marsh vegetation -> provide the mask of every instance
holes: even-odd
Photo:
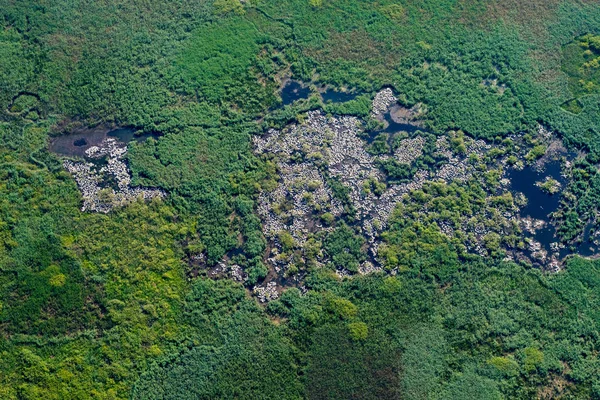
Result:
[[[531,0],[526,2],[306,0],[214,1],[90,2],[56,1],[51,3],[3,2],[0,14],[0,397],[9,399],[356,398],[446,399],[553,398],[600,398],[598,302],[599,261],[569,256],[555,273],[545,272],[547,263],[529,254],[527,238],[546,243],[528,229],[543,219],[554,241],[566,246],[546,253],[582,253],[596,238],[600,197],[600,95],[596,64],[600,7],[595,2]],[[107,140],[107,129],[130,126],[144,140],[130,140],[130,131],[122,132],[128,153],[112,158],[127,169],[127,187],[160,191],[153,199],[131,199],[107,212],[81,211],[85,200],[75,178],[63,166]],[[289,154],[270,153],[278,140],[258,151],[257,142],[292,134],[297,139]],[[113,201],[120,183],[109,173],[100,201]],[[538,198],[558,206],[550,217],[533,215]],[[530,176],[523,188],[512,187],[521,174]],[[552,159],[557,141],[567,152]],[[546,173],[532,169],[546,159]]]

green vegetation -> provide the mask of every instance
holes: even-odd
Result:
[[[578,99],[572,99],[562,104],[561,107],[565,110],[570,112],[574,114],[579,114],[583,111],[583,107],[581,103]]]
[[[384,160],[377,160],[381,169],[391,181],[398,182],[405,182],[411,180],[418,170],[433,170],[439,168],[447,161],[445,156],[439,153],[436,149],[436,135],[417,131],[412,136],[421,136],[425,141],[422,152],[410,165],[391,158]],[[402,144],[400,140],[403,136],[402,134],[392,136],[392,145],[390,145],[379,137],[388,138],[384,135],[379,135],[369,149],[371,153],[378,154],[383,154],[391,150],[396,151]]]
[[[563,70],[569,77],[569,85],[570,89],[575,96],[580,97],[587,94],[597,93],[600,89],[600,37],[592,34],[586,34],[564,48],[563,53]]]
[[[418,168],[437,169],[446,161],[433,151],[437,134],[457,129],[449,143],[454,154],[466,154],[466,137],[484,138],[504,144],[514,164],[521,162],[503,139],[512,132],[536,130],[538,122],[560,132],[567,145],[584,153],[575,163],[562,210],[556,215],[562,240],[574,241],[596,214],[600,200],[600,111],[598,30],[600,9],[597,3],[571,0],[482,2],[473,0],[366,1],[362,0],[216,1],[86,2],[59,0],[53,2],[5,1],[0,6],[0,373],[0,399],[290,398],[489,399],[510,398],[600,399],[599,338],[600,262],[572,257],[563,271],[553,276],[502,261],[501,245],[515,243],[497,214],[511,207],[512,198],[482,194],[498,186],[499,173],[474,156],[471,162],[482,171],[482,181],[455,185],[431,184],[402,200],[385,233],[379,255],[395,276],[385,273],[341,279],[332,272],[335,268],[355,272],[365,259],[365,238],[354,228],[325,213],[318,217],[332,229],[300,246],[282,231],[280,238],[292,263],[300,251],[307,265],[293,265],[303,279],[302,290],[292,287],[263,308],[246,291],[270,273],[263,260],[268,249],[255,208],[257,193],[276,186],[276,165],[252,152],[252,135],[299,120],[306,111],[322,107],[328,112],[368,117],[374,92],[389,85],[406,107],[422,102],[424,123],[434,134],[425,134],[424,154],[410,165],[385,160],[379,165],[392,181],[410,180]],[[164,200],[138,201],[107,214],[81,213],[81,197],[74,181],[47,146],[49,137],[85,127],[127,126],[155,136],[129,146],[127,157],[133,184],[160,188],[169,193]],[[315,86],[346,87],[362,94],[350,102],[323,104],[317,96],[283,107],[277,89],[287,75]],[[225,258],[239,266],[248,277],[244,285],[211,278],[194,260],[210,269]],[[344,205],[348,224],[352,219],[348,187],[331,179],[329,186]],[[383,134],[369,148],[374,155],[392,152],[399,143]],[[483,238],[462,235],[468,222],[488,224]],[[469,256],[464,246],[479,239],[487,256]],[[534,162],[546,148],[532,139],[527,160]],[[363,189],[379,195],[385,184],[372,178]],[[455,240],[447,240],[438,222],[455,228]]]
[[[554,194],[558,193],[561,187],[560,183],[554,179],[550,178],[549,178],[542,182],[537,182],[536,185],[540,187],[541,190],[549,194]]]
[[[380,247],[379,252],[385,267],[389,269],[398,268],[402,270],[418,267],[424,272],[436,270],[440,262],[458,267],[457,253],[462,257],[469,258],[468,250],[481,249],[491,256],[501,256],[505,247],[513,248],[520,230],[518,226],[501,215],[514,209],[514,201],[510,191],[496,196],[490,196],[475,178],[461,184],[426,183],[422,189],[413,191],[402,199],[390,218],[390,229],[383,234],[384,244]],[[444,226],[446,235],[440,230]]]
[[[590,156],[583,159],[577,159],[574,163],[572,171],[572,179],[565,189],[562,199],[563,207],[553,217],[560,221],[558,232],[564,241],[572,241],[580,236],[586,225],[591,222],[595,225],[593,213],[598,209],[600,197],[600,175],[598,175],[598,170],[589,160]]]
[[[525,160],[529,163],[531,163],[539,158],[544,155],[547,149],[544,145],[535,145],[529,152],[525,157]]]
[[[184,317],[193,328],[193,334],[188,339],[189,345],[182,346],[181,354],[175,354],[153,366],[140,379],[133,391],[133,399],[229,398],[264,398],[301,399],[303,389],[298,380],[294,349],[288,339],[264,315],[254,301],[246,299],[243,288],[224,281],[214,282],[209,280],[197,282],[186,299]]]
[[[330,255],[333,265],[337,268],[343,268],[353,272],[357,271],[360,264],[365,258],[364,251],[362,247],[365,242],[364,238],[355,234],[347,225],[343,224],[327,235],[324,244],[324,250]]]

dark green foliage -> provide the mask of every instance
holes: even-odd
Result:
[[[442,398],[462,400],[478,399],[485,400],[501,400],[503,397],[496,384],[492,380],[481,377],[470,371],[463,374],[454,382],[450,384],[441,397]]]
[[[568,274],[559,275],[552,279],[551,283],[551,287],[563,296],[583,313],[581,317],[595,329],[600,329],[600,317],[598,305],[600,301],[598,289],[600,282],[600,263],[596,262],[590,262],[579,258],[575,258],[568,263]]]
[[[347,327],[341,324],[323,326],[315,331],[312,337],[312,344],[309,350],[306,383],[308,399],[400,399],[400,392],[398,383],[400,370],[399,351],[386,337],[381,337],[378,332],[367,337],[365,341],[357,342],[351,339]]]
[[[377,155],[385,154],[390,152],[391,148],[388,142],[389,138],[387,134],[378,134],[369,146],[367,150],[370,154]]]
[[[239,307],[246,297],[243,288],[228,281],[198,280],[191,289],[185,300],[184,312],[186,318],[190,325],[199,329],[208,323],[215,326],[219,321],[226,320],[234,313],[239,310]]]
[[[335,197],[348,207],[350,206],[350,200],[349,196],[351,189],[343,184],[335,177],[330,177],[327,182],[331,189]]]
[[[156,367],[144,376],[134,389],[133,398],[142,399],[265,399],[273,398],[288,399],[300,399],[299,386],[295,381],[295,374],[290,369],[288,350],[285,346],[277,343],[278,337],[265,330],[263,326],[254,324],[250,321],[242,319],[237,323],[245,325],[243,334],[231,332],[231,344],[218,349],[204,346],[193,349],[168,362],[161,365],[162,369]],[[252,336],[249,332],[258,332]]]
[[[214,264],[227,252],[237,246],[236,233],[230,223],[230,217],[234,211],[231,196],[242,195],[247,199],[255,194],[258,188],[257,182],[266,176],[265,166],[259,163],[249,152],[249,136],[240,129],[225,128],[221,129],[188,128],[183,132],[149,140],[142,144],[132,146],[128,156],[135,183],[150,186],[158,186],[170,191],[174,204],[183,211],[198,213],[198,233],[207,250],[209,263]],[[260,226],[257,217],[252,214],[252,205],[241,208],[242,229],[245,239],[243,246],[249,259],[261,255],[264,250],[264,240],[259,234]]]
[[[268,268],[263,264],[262,259],[257,257],[257,258],[251,261],[250,266],[246,270],[248,277],[247,283],[250,285],[256,284],[260,280],[261,280],[267,276],[268,272]]]
[[[362,248],[365,243],[364,238],[354,233],[352,229],[345,224],[341,224],[325,238],[324,248],[331,258],[334,267],[339,268],[343,268],[353,272],[357,271],[360,264],[365,258],[364,250]]]
[[[425,139],[425,143],[422,150],[422,154],[413,161],[410,165],[400,162],[393,158],[378,161],[379,167],[385,173],[389,180],[397,182],[406,182],[413,178],[415,174],[418,170],[431,170],[438,169],[446,162],[446,158],[436,150],[436,136],[430,133],[418,132],[413,133],[413,137],[419,135]],[[382,154],[390,150],[389,144],[383,140],[385,136],[379,135],[368,149],[372,154]],[[398,145],[398,141],[396,137],[392,137],[392,145],[391,149],[395,150]],[[400,135],[396,134],[396,136],[402,137],[405,135]]]
[[[436,126],[442,129],[459,128],[473,135],[490,138],[501,132],[518,131],[524,122],[522,110],[529,105],[522,103],[528,100],[519,95],[518,89],[512,87],[513,77],[521,71],[528,69],[524,55],[526,48],[513,33],[501,27],[493,31],[485,39],[476,34],[463,31],[459,28],[454,30],[451,36],[436,45],[427,45],[413,58],[404,59],[398,72],[394,86],[402,93],[406,93],[408,102],[413,103],[425,98]],[[486,80],[493,81],[493,85],[486,85]]]
[[[598,263],[574,258],[564,273],[548,278],[535,271],[527,271],[513,264],[492,264],[482,260],[464,263],[459,270],[439,264],[439,274],[447,277],[440,283],[425,283],[418,273],[410,271],[395,277],[373,276],[337,282],[315,276],[310,285],[321,290],[302,297],[292,290],[268,307],[270,311],[289,320],[288,325],[298,346],[308,352],[307,385],[312,398],[350,398],[353,392],[359,398],[369,398],[374,394],[411,399],[440,398],[530,398],[540,391],[577,398],[589,398],[594,392],[596,358],[586,356],[586,351],[597,344],[597,323],[590,320],[596,318],[594,285],[598,278]],[[365,322],[369,330],[365,341],[352,341],[343,325],[355,322]],[[334,304],[345,312],[329,312]],[[366,348],[372,357],[362,358]],[[359,374],[356,365],[361,365],[363,373]],[[385,372],[396,370],[394,376]],[[582,340],[572,341],[576,335]],[[371,370],[380,372],[370,376]]]
[[[410,400],[425,399],[431,397],[431,394],[437,392],[441,387],[443,376],[447,367],[446,362],[448,355],[448,345],[443,330],[436,326],[418,326],[410,335],[407,339],[401,359],[403,372],[401,385],[403,397]]]
[[[391,181],[399,182],[403,182],[408,181],[413,178],[415,173],[416,173],[417,169],[405,163],[401,163],[394,159],[388,159],[380,162],[380,167],[382,170]]]
[[[14,332],[22,332],[44,334],[55,334],[67,332],[71,328],[79,327],[86,322],[83,312],[84,308],[85,290],[84,281],[79,263],[63,251],[59,238],[50,230],[50,220],[29,220],[27,226],[16,226],[13,239],[20,244],[10,253],[15,264],[7,274],[16,274],[16,285],[9,289],[12,295],[6,298],[2,320],[10,326]]]
[[[346,102],[340,103],[325,104],[324,110],[329,113],[335,114],[348,115],[354,115],[365,118],[370,114],[372,101],[371,96],[365,94],[358,96],[354,99]]]
[[[244,299],[244,289],[227,282],[199,281],[192,289],[187,301],[185,314],[193,326],[200,328],[200,332],[205,332],[204,326],[212,325],[220,340],[210,346],[203,345],[184,350],[179,354],[175,354],[153,366],[140,378],[133,391],[134,399],[267,399],[273,398],[290,399],[301,399],[303,390],[298,379],[295,365],[294,350],[289,340],[261,314],[261,310],[249,300]],[[199,336],[204,340],[211,337]]]
[[[188,94],[196,94],[198,98],[214,103],[225,101],[230,101],[247,111],[263,111],[264,105],[272,104],[275,99],[274,92],[274,85],[262,86],[252,74],[250,68],[254,63],[259,50],[259,44],[268,41],[268,36],[263,36],[252,23],[241,18],[229,18],[219,23],[211,23],[200,27],[192,33],[192,37],[184,48],[177,60],[170,80],[175,88]]]

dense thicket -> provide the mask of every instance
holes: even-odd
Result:
[[[598,344],[597,301],[597,284],[600,280],[600,263],[573,258],[563,274],[548,278],[533,270],[526,270],[513,264],[494,264],[481,260],[465,263],[457,270],[454,264],[434,259],[437,269],[426,273],[414,268],[394,277],[381,275],[340,281],[334,275],[316,274],[310,277],[308,295],[292,289],[268,306],[268,313],[277,324],[269,323],[237,285],[200,281],[193,287],[185,308],[186,319],[195,329],[188,346],[151,367],[136,385],[134,398],[296,398],[304,396],[320,399],[358,398],[362,399],[395,398],[411,399],[434,398],[494,399],[507,398],[599,398],[597,360],[591,353]]]
[[[263,314],[255,302],[247,299],[243,288],[225,281],[199,281],[191,290],[185,304],[185,317],[196,333],[188,346],[184,346],[179,354],[174,354],[153,367],[141,377],[133,392],[133,399],[179,399],[190,398],[213,399],[217,398],[302,399],[302,387],[297,377],[295,351],[289,340]]]

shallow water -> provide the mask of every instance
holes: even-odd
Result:
[[[390,141],[392,137],[391,133],[392,134],[402,132],[407,132],[412,138],[412,134],[417,132],[432,133],[431,131],[421,126],[415,124],[403,123],[399,123],[394,121],[391,117],[390,112],[387,112],[384,116],[385,121],[389,124],[387,127],[383,129],[365,131],[365,133],[362,137],[368,144],[372,144],[375,139],[382,133],[386,133],[390,134]]]
[[[149,137],[156,135],[151,134],[135,135],[136,130],[129,128],[119,128],[107,132],[107,137],[113,137],[120,141],[124,143],[128,143],[134,140],[139,142],[144,140]]]
[[[78,130],[74,132],[51,138],[49,145],[49,150],[62,156],[85,158],[85,151],[91,147],[100,145],[106,137],[114,137],[121,143],[126,144],[134,140],[139,142],[145,140],[150,137],[155,137],[158,135],[150,133],[139,135],[135,135],[136,130],[132,128],[119,128],[111,130],[103,127],[99,128],[95,128]]]
[[[387,133],[394,133],[404,131],[410,134],[414,133],[418,131],[425,132],[431,132],[423,127],[417,124],[404,123],[400,123],[393,120],[390,110],[383,116],[388,125],[383,131]]]
[[[559,205],[560,197],[560,193],[550,195],[542,191],[542,189],[536,186],[536,182],[542,181],[548,176],[560,182],[563,188],[566,183],[565,180],[561,175],[561,171],[560,160],[547,163],[543,171],[537,171],[531,167],[526,167],[521,170],[512,170],[508,173],[508,177],[511,181],[510,189],[515,192],[522,192],[528,200],[527,205],[521,209],[521,216],[524,217],[528,216],[535,219],[547,220],[549,214],[557,210]]]
[[[327,89],[326,91],[321,93],[322,98],[324,103],[330,102],[337,103],[345,102],[350,101],[356,98],[360,94],[355,92],[345,92],[337,91],[333,89]]]
[[[282,88],[281,93],[282,102],[284,106],[292,103],[298,100],[303,99],[307,99],[310,94],[310,89],[304,86],[301,82],[294,80],[289,80],[286,85]]]
[[[550,214],[558,210],[560,203],[560,192],[553,195],[548,194],[542,191],[542,189],[536,186],[536,182],[543,181],[548,176],[560,182],[563,189],[567,183],[565,178],[561,176],[561,164],[559,160],[554,160],[545,164],[544,170],[538,171],[531,167],[527,167],[522,170],[510,170],[506,176],[511,180],[510,190],[514,192],[520,192],[524,194],[528,201],[526,206],[522,208],[520,213],[521,217],[530,217],[539,220],[544,220],[546,224],[543,228],[536,231],[533,235],[526,232],[525,235],[532,238],[540,243],[543,249],[547,250],[549,255],[555,253],[551,249],[550,244],[559,240],[556,234],[556,229],[550,220]],[[583,242],[576,246],[575,252],[571,252],[568,248],[563,248],[558,251],[559,258],[563,258],[570,254],[578,254],[584,256],[590,256],[598,252],[598,248],[588,241],[592,227],[589,226],[585,229]],[[526,254],[531,255],[527,251]]]

